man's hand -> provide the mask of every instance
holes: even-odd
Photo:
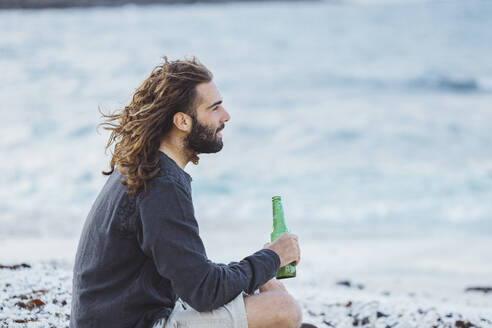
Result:
[[[280,266],[282,267],[290,263],[294,262],[293,265],[299,264],[300,260],[300,250],[297,235],[292,234],[288,233],[284,233],[277,239],[274,242],[265,244],[264,248],[270,249],[277,253],[281,260]]]

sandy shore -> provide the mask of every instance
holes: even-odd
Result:
[[[457,304],[455,299],[437,297],[429,292],[417,293],[403,293],[390,290],[377,291],[371,286],[347,280],[334,281],[328,286],[321,287],[314,284],[310,286],[296,284],[295,280],[289,281],[284,280],[293,294],[297,296],[303,309],[304,321],[323,327],[409,327],[492,327],[492,293],[477,292],[475,293],[463,291],[461,298],[466,298],[466,304]],[[0,266],[0,284],[1,288],[0,307],[0,327],[68,327],[70,315],[71,293],[71,264],[60,262],[41,262]]]
[[[299,301],[303,309],[304,321],[323,327],[374,327],[381,328],[440,327],[444,328],[479,327],[492,327],[492,288],[492,266],[491,241],[488,235],[469,236],[457,233],[440,233],[417,236],[401,236],[391,235],[366,237],[362,236],[333,235],[320,238],[299,231],[302,245],[302,258],[296,279],[283,280],[287,288]],[[0,241],[0,327],[68,327],[70,313],[72,269],[76,240],[32,239],[12,239]],[[225,229],[221,234],[215,226],[203,224],[202,235],[209,255],[213,261],[227,263],[254,252],[263,241],[263,237],[244,229],[244,238],[236,238]],[[222,246],[233,242],[235,246],[233,251]],[[473,287],[485,287],[477,290]]]
[[[0,285],[2,289],[0,293],[0,327],[69,327],[72,274],[69,265],[65,263],[47,262],[48,263],[26,264],[27,263],[0,269]]]

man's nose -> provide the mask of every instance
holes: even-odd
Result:
[[[226,122],[230,120],[230,115],[226,109],[224,107],[224,113],[223,117],[221,121],[222,121],[222,123]]]

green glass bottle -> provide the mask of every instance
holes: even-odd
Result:
[[[271,234],[271,242],[275,241],[280,235],[289,231],[286,225],[280,196],[272,196],[273,220],[273,230]],[[292,264],[288,264],[285,266],[280,268],[277,273],[276,276],[277,279],[292,278],[296,276],[296,267]]]

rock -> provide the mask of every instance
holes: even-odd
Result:
[[[16,270],[22,268],[31,268],[31,266],[25,263],[23,263],[19,264],[10,266],[2,265],[0,263],[0,269],[5,269]]]
[[[348,280],[344,280],[342,281],[338,281],[336,284],[341,286],[350,287],[352,286],[351,282]]]
[[[492,324],[492,321],[489,320],[485,318],[480,318],[480,320],[487,323]]]
[[[480,287],[476,286],[478,287],[469,287],[465,289],[465,292],[480,292],[487,293],[492,292],[492,287]]]
[[[377,311],[376,316],[378,318],[384,317],[388,317],[390,315],[386,314],[385,314],[379,311]]]
[[[351,284],[353,283],[349,280],[342,280],[335,283],[338,285],[348,287],[355,287],[359,289],[360,290],[364,289],[366,287],[362,284]]]
[[[324,320],[323,319],[323,323],[328,326],[331,327],[335,327],[335,326],[332,322]]]
[[[30,300],[26,305],[26,306],[29,310],[33,310],[35,308],[40,307],[45,305],[45,303],[39,299],[32,299],[34,300]]]
[[[465,328],[476,327],[475,325],[467,321],[464,321],[458,320],[455,322],[455,326],[458,328]]]
[[[41,306],[45,305],[45,303],[39,299],[33,299],[26,303],[25,303],[21,301],[15,303],[15,305],[21,308],[26,308],[24,309],[32,310],[35,308],[41,307]]]

